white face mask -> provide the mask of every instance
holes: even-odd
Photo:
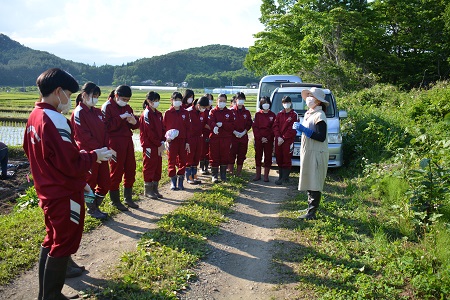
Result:
[[[188,104],[191,104],[193,102],[193,98],[188,98],[187,101]]]
[[[209,106],[212,106],[213,104],[213,100],[209,100]]]
[[[207,109],[203,108],[200,108],[199,111],[201,112],[203,112]]]
[[[98,102],[98,98],[89,97],[89,99],[90,100],[86,101],[86,105],[90,107],[91,107],[95,106]]]
[[[286,109],[290,108],[291,107],[291,103],[283,103],[283,107]]]
[[[178,101],[173,101],[173,106],[176,107],[180,107],[182,105],[182,101],[176,100]]]
[[[314,108],[316,106],[315,99],[315,98],[310,96],[306,98],[306,105],[310,108]]]
[[[156,109],[159,105],[159,102],[153,102],[152,105],[152,107]]]
[[[69,112],[69,111],[72,107],[71,99],[68,97],[64,91],[63,89],[62,91],[66,97],[68,101],[66,104],[62,104],[59,96],[57,96],[59,100],[59,105],[58,103],[57,110],[59,111],[63,114],[65,114]]]
[[[245,101],[246,100],[239,99],[237,102],[238,105],[244,105]]]
[[[118,105],[122,107],[126,106],[128,103],[119,98],[117,102]]]
[[[219,102],[218,105],[219,108],[222,109],[226,107],[226,102]]]
[[[270,104],[266,103],[262,104],[263,111],[264,110],[268,110],[270,108]]]

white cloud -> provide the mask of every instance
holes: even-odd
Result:
[[[33,49],[47,51],[63,58],[85,63],[101,65],[106,63],[115,65],[132,61],[139,58],[165,54],[173,51],[212,44],[220,44],[241,47],[249,47],[255,42],[252,35],[262,30],[263,26],[259,23],[261,0],[237,0],[219,1],[203,0],[181,1],[107,0],[78,0],[74,1],[40,0],[15,0],[3,5],[0,11],[0,27],[3,33],[15,40]]]

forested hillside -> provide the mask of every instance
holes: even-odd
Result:
[[[86,64],[65,60],[47,52],[30,49],[11,39],[4,34],[0,34],[0,86],[27,86],[34,85],[37,76],[45,70],[52,67],[59,67],[69,72],[81,83],[88,81],[92,81],[102,85],[131,84],[135,85],[146,84],[178,84],[186,80],[190,87],[202,87],[207,86],[212,87],[230,85],[246,85],[260,79],[244,68],[243,63],[248,50],[229,46],[217,45],[212,45],[177,51],[164,55],[141,59],[119,66],[106,65],[102,66],[91,66]]]

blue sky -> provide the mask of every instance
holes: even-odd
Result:
[[[140,58],[156,56],[179,50],[213,44],[229,45],[239,47],[248,47],[254,44],[253,34],[263,30],[263,26],[259,21],[261,0],[229,0],[225,1],[203,0],[169,0],[165,1],[123,0],[0,0],[0,32],[30,48],[49,52],[62,58],[89,64],[104,65],[104,64],[117,65],[133,61]]]

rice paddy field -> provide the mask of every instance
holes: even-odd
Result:
[[[35,87],[26,88],[27,92],[21,92],[14,89],[7,90],[5,89],[0,89],[0,141],[12,146],[23,144],[23,135],[28,116],[34,107],[34,103],[38,101],[39,95]],[[148,91],[137,90],[133,90],[133,94],[129,104],[133,108],[135,115],[140,115],[143,110],[142,105]],[[159,92],[161,99],[158,110],[165,112],[170,106],[170,100],[171,92]],[[256,95],[247,95],[246,107],[250,110],[252,117],[255,113]],[[113,87],[101,87],[102,93],[99,99],[99,107],[106,101],[109,94]],[[134,138],[136,150],[140,149],[139,137],[136,131]],[[194,90],[197,99],[205,93],[201,90]],[[77,93],[72,96],[72,105],[75,105],[75,100]],[[227,96],[231,101],[232,94]],[[185,90],[178,90],[183,94]],[[213,95],[216,101],[217,95]],[[70,114],[65,115],[69,118]]]

